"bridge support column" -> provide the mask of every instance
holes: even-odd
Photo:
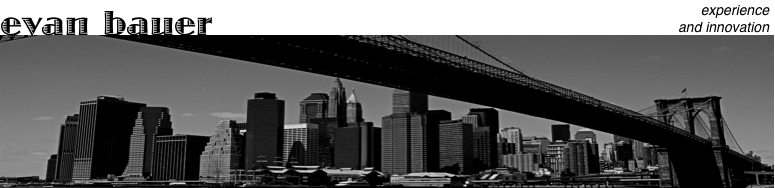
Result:
[[[669,157],[669,154],[666,148],[658,147],[660,148],[656,148],[657,155],[658,159],[659,185],[661,187],[678,187],[678,180],[675,172],[672,167],[672,163]]]

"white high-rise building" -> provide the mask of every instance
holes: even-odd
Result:
[[[319,132],[318,125],[314,124],[305,123],[301,124],[290,124],[284,126],[284,134],[283,161],[289,162],[293,165],[318,165],[318,138]]]
[[[241,157],[243,148],[240,148],[244,139],[242,135],[240,135],[235,121],[231,120],[222,120],[215,130],[215,134],[210,137],[210,140],[202,153],[200,157],[200,167],[199,178],[201,181],[212,182],[222,182],[235,179],[233,178],[231,173],[241,167]]]
[[[521,129],[517,127],[507,127],[500,130],[499,137],[500,139],[501,137],[502,143],[508,143],[509,147],[513,147],[514,151],[512,152],[505,153],[503,154],[520,154],[522,151],[522,136]],[[509,146],[512,145],[514,146]]]

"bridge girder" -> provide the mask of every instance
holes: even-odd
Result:
[[[115,38],[258,63],[353,80],[388,87],[395,88],[478,104],[538,117],[560,121],[619,135],[649,143],[665,147],[670,151],[671,161],[681,179],[679,186],[698,186],[715,187],[720,184],[720,178],[709,165],[714,162],[710,142],[687,132],[673,127],[653,119],[637,118],[616,106],[546,83],[530,78],[516,76],[512,73],[489,65],[472,63],[462,57],[432,50],[419,44],[388,37],[334,36],[181,36],[172,37],[152,36],[110,36]],[[703,177],[683,173],[700,170]],[[681,156],[696,155],[702,153],[699,160]],[[534,81],[539,84],[521,84]]]

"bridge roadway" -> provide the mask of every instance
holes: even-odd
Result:
[[[722,184],[710,141],[654,119],[640,116],[636,112],[557,86],[516,73],[472,60],[396,37],[388,36],[177,36],[173,37],[151,36],[122,36],[109,37],[137,42],[258,63],[353,80],[388,87],[395,88],[488,106],[519,113],[573,124],[654,144],[667,148],[670,158],[670,166],[673,170],[673,178],[680,177],[676,184],[685,187],[692,186],[717,187]]]

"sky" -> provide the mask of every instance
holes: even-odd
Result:
[[[259,64],[96,36],[39,36],[22,40],[0,43],[0,176],[45,176],[46,160],[57,151],[60,127],[66,116],[78,113],[79,102],[96,99],[100,95],[123,95],[130,101],[171,108],[174,134],[212,135],[220,119],[245,120],[247,101],[257,92],[273,92],[285,102],[285,124],[298,123],[299,102],[312,93],[329,93],[336,78]],[[723,116],[742,148],[760,155],[764,163],[773,164],[773,72],[773,36],[467,36],[466,38],[482,46],[492,54],[531,76],[633,110],[638,110],[653,105],[654,99],[683,97],[682,89],[686,88],[689,97],[720,96]],[[362,103],[364,118],[381,127],[381,117],[390,114],[392,89],[343,79],[348,95],[355,89],[358,99]],[[551,139],[550,126],[559,122],[500,110],[500,127],[520,127],[526,136],[544,136]],[[452,112],[453,118],[461,118],[469,109],[484,106],[430,96],[429,109],[443,109]],[[600,144],[612,141],[612,135],[595,130]],[[571,135],[583,127],[571,126]],[[579,113],[564,111],[558,106],[558,113]]]

